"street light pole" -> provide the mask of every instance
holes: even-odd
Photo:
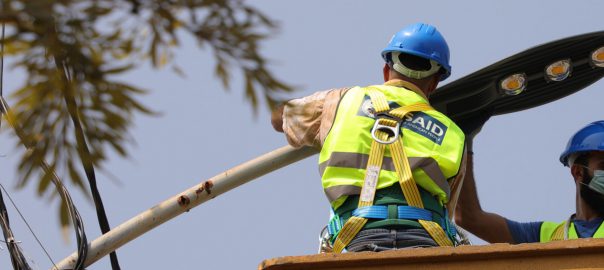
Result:
[[[199,205],[224,193],[266,174],[316,154],[318,150],[309,147],[305,147],[296,149],[290,146],[284,146],[225,171],[190,188],[152,207],[118,226],[90,243],[87,257],[84,266],[89,266],[116,249],[167,221]],[[77,253],[73,253],[55,265],[51,270],[65,269],[72,269],[77,259]]]

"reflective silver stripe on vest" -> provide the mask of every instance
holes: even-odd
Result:
[[[361,187],[350,185],[342,185],[338,186],[333,186],[326,189],[324,191],[330,203],[342,196],[352,195],[356,195],[360,194],[361,190]]]
[[[322,175],[327,167],[337,167],[361,169],[366,169],[367,163],[369,158],[368,154],[341,152],[333,152],[329,159],[319,164],[320,175]],[[431,179],[436,184],[446,193],[448,198],[450,195],[450,188],[448,183],[436,160],[430,157],[409,157],[409,161],[411,170],[421,168]],[[325,189],[325,192],[331,203],[340,196],[360,194],[361,187],[353,186],[341,185],[343,186],[335,186]],[[382,170],[391,171],[395,171],[393,160],[389,157],[385,157],[382,166]]]

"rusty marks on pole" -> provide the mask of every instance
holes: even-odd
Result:
[[[187,195],[183,195],[179,196],[179,197],[177,201],[179,205],[185,207],[189,205],[190,204],[190,200]]]
[[[204,182],[195,190],[195,193],[196,197],[192,199],[196,200],[198,199],[200,194],[204,192],[208,194],[209,196],[212,192],[213,182],[209,180]],[[189,207],[191,200],[188,195],[182,194],[184,195],[180,195],[177,199],[178,204],[182,207]]]
[[[211,189],[213,186],[213,182],[211,181],[205,181],[203,185],[207,194],[210,195],[211,193]]]
[[[201,184],[195,191],[196,195],[198,195],[198,196],[203,192],[205,191],[208,195],[210,195],[212,191],[211,190],[213,186],[213,182],[209,180]]]

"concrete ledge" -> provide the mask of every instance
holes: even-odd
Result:
[[[453,248],[428,248],[390,251],[375,253],[369,252],[338,254],[320,254],[304,256],[292,256],[282,257],[265,260],[259,265],[258,270],[319,269],[375,269],[386,270],[395,269],[452,270],[481,269],[496,270],[511,269],[516,270],[527,269],[534,270],[567,269],[599,269],[604,270],[604,239],[591,239],[560,241],[544,244],[537,243],[513,245],[505,244],[496,244],[480,246],[464,246]]]

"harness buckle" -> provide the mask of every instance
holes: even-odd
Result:
[[[392,144],[398,139],[400,131],[400,125],[401,121],[398,119],[392,119],[389,117],[385,117],[381,115],[378,115],[379,118],[377,118],[371,131],[372,138],[379,143],[384,144]],[[377,137],[376,132],[377,130],[385,132],[389,134],[388,140],[382,140]],[[387,125],[381,123],[381,120],[387,120],[385,119],[397,121],[394,127]]]
[[[318,252],[319,254],[324,253],[329,253],[333,252],[333,246],[331,240],[332,236],[329,231],[328,226],[326,226],[321,230],[319,238],[319,247]]]

